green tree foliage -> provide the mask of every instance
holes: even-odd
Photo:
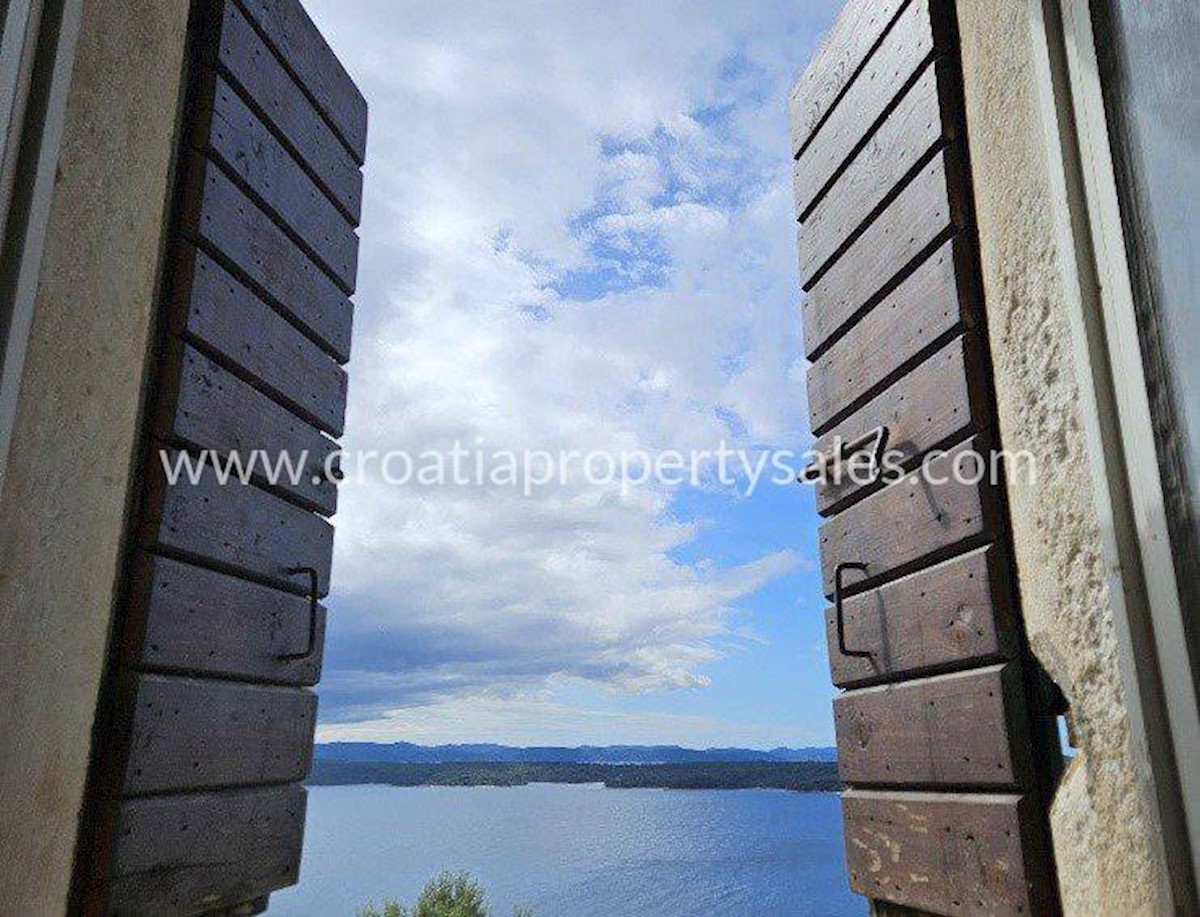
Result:
[[[423,890],[416,904],[411,910],[394,901],[386,901],[380,910],[373,903],[357,911],[357,917],[490,917],[491,913],[486,903],[484,890],[469,874],[444,872],[431,880]],[[512,917],[533,917],[532,912],[522,908],[515,908]]]

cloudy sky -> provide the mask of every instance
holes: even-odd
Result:
[[[371,114],[347,448],[418,453],[459,443],[477,450],[709,450],[719,446],[805,450],[808,446],[787,135],[787,91],[835,12],[826,0],[446,3],[435,0],[306,0],[307,7],[366,95]],[[340,506],[319,738],[534,744],[669,742],[696,746],[829,744],[832,737],[811,493],[799,487],[762,486],[750,497],[707,477],[698,486],[598,487],[574,475],[525,496],[512,486],[391,486],[376,477],[344,485]]]

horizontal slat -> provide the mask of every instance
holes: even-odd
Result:
[[[843,655],[838,645],[835,611],[831,606],[824,613],[833,684],[843,687],[907,678],[941,668],[982,663],[1015,655],[1017,640],[1008,585],[1010,574],[1001,548],[993,544],[844,600],[843,617],[845,639],[848,650],[871,650],[871,658]]]
[[[317,605],[316,638],[313,655],[305,659],[281,659],[280,655],[302,653],[308,646],[310,599],[164,557],[143,554],[139,560],[134,604],[145,616],[144,637],[131,664],[139,667],[294,685],[314,685],[320,677],[326,612],[323,606]]]
[[[950,108],[951,93],[944,86],[950,79],[948,58],[934,60],[908,90],[865,146],[858,151],[830,189],[805,220],[799,236],[800,270],[803,287],[810,288],[821,270],[852,235],[936,146],[953,139],[956,132],[956,115]]]
[[[132,799],[122,804],[117,835],[113,878],[109,898],[109,912],[127,917],[159,917],[164,914],[200,914],[238,905],[298,881],[307,792],[301,785],[277,788]]]
[[[231,263],[272,305],[340,361],[348,361],[354,308],[341,289],[296,246],[294,242],[225,175],[218,166],[198,156],[192,156],[184,213],[185,229]]]
[[[1029,917],[1056,912],[1046,890],[1052,887],[1045,874],[1047,854],[1041,841],[1037,800],[1034,796],[895,792],[848,790],[842,796],[847,862],[851,887],[860,894],[941,914],[981,914]]]
[[[807,383],[811,429],[819,435],[851,409],[858,406],[870,392],[929,348],[956,331],[976,325],[976,291],[969,279],[974,276],[969,242],[959,234],[935,252],[809,367]]]
[[[302,781],[310,768],[317,696],[306,689],[249,685],[209,679],[202,680],[152,674],[136,675],[136,695],[129,756],[124,789],[126,795],[190,791],[241,785]]]
[[[945,14],[931,18],[930,5],[938,0],[911,0],[815,135],[795,165],[795,190],[798,214],[803,219],[817,202],[843,166],[867,138],[909,80],[935,52],[947,48]]]
[[[262,206],[290,231],[301,246],[348,294],[354,291],[357,266],[358,239],[353,229],[339,210],[221,76],[210,76],[209,93],[201,100],[195,123],[193,142],[197,149],[208,153],[243,182]]]
[[[834,569],[842,562],[866,563],[867,573],[850,572],[844,579],[849,592],[912,572],[917,565],[937,563],[953,550],[968,550],[993,539],[1000,526],[996,489],[988,480],[990,452],[978,435],[931,461],[925,467],[871,495],[821,525],[819,530],[824,594],[832,599],[834,591]],[[979,484],[957,482],[953,469],[956,461],[973,477],[977,470],[987,473]],[[969,454],[978,451],[979,458]]]
[[[951,147],[937,154],[904,188],[872,222],[808,293],[802,305],[806,353],[812,360],[862,312],[890,292],[908,273],[906,268],[918,266],[913,260],[966,223],[966,183],[955,148]]]
[[[354,158],[330,126],[234,3],[225,0],[213,63],[255,108],[355,226],[361,214],[362,175]]]
[[[180,241],[174,280],[177,303],[175,310],[176,330],[201,350],[231,366],[261,390],[319,428],[336,437],[343,433],[347,391],[347,373],[336,361],[207,255]]]
[[[190,346],[174,344],[169,361],[169,374],[178,381],[173,405],[165,398],[155,433],[164,440],[215,451],[225,458],[236,455],[246,470],[253,469],[255,482],[276,489],[285,497],[321,514],[334,515],[337,504],[337,483],[325,473],[335,462],[338,445],[300,418],[228,372]]]
[[[361,93],[298,0],[242,0],[242,9],[253,21],[288,69],[314,100],[323,115],[327,119],[360,164],[364,161],[367,132],[367,104]]]
[[[850,691],[836,697],[833,704],[840,776],[845,783],[1006,788],[1026,785],[1030,775],[1020,669],[1009,663],[975,670]]]
[[[930,449],[959,440],[988,426],[992,418],[981,343],[972,333],[953,340],[819,439],[813,448],[822,454],[831,453],[836,442],[850,443],[883,424],[889,429],[887,448],[892,466],[908,469]],[[827,481],[817,483],[816,503],[819,514],[829,515],[851,499],[861,496],[873,488],[865,473],[831,473]]]
[[[185,472],[175,484],[167,484],[162,458],[172,469],[180,456],[170,448],[162,454],[156,452],[150,463],[146,510],[140,533],[145,544],[238,574],[261,579],[304,595],[308,588],[302,576],[288,574],[289,567],[310,566],[318,571],[319,596],[328,593],[333,528],[326,520],[252,485],[242,485],[234,477],[222,486],[212,468],[206,464],[196,484],[191,484]]]
[[[851,0],[845,5],[790,94],[793,155],[797,155],[827,115],[893,20],[906,0]]]

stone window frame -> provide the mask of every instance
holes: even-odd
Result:
[[[1074,250],[1078,288],[1071,322],[1077,367],[1096,382],[1094,399],[1086,399],[1085,436],[1094,463],[1096,508],[1104,530],[1103,549],[1110,576],[1123,673],[1136,731],[1140,734],[1157,798],[1172,897],[1177,906],[1194,899],[1200,878],[1200,759],[1200,706],[1194,687],[1195,661],[1190,656],[1168,523],[1164,485],[1160,471],[1146,374],[1139,342],[1134,296],[1096,50],[1096,24],[1089,0],[1047,0],[1042,6],[1049,55],[1042,81],[1055,110],[1047,131],[1048,152],[1062,158],[1065,175],[1060,218]]]

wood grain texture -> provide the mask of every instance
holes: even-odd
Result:
[[[950,107],[951,92],[945,86],[951,79],[951,66],[947,58],[941,57],[929,64],[865,144],[853,157],[835,181],[830,190],[810,212],[799,234],[800,270],[803,288],[810,289],[826,266],[887,199],[935,148],[954,139],[957,132],[957,114]]]
[[[952,667],[986,664],[1001,658],[1013,658],[1019,649],[1009,580],[1011,575],[1002,547],[990,545],[844,600],[844,632],[848,649],[871,650],[871,658],[842,655],[838,645],[834,607],[825,608],[825,622],[832,681],[836,686],[849,687],[905,679]]]
[[[156,435],[165,442],[184,447],[213,450],[226,458],[236,454],[246,469],[253,467],[255,482],[308,509],[331,517],[337,510],[337,482],[326,474],[326,467],[336,467],[338,445],[291,412],[224,369],[187,344],[172,344],[167,364],[171,375],[179,380],[173,401],[165,400],[156,424]]]
[[[309,257],[213,163],[194,155],[190,162],[182,216],[185,231],[192,240],[199,240],[209,253],[218,255],[256,292],[340,362],[348,361],[354,307],[341,289]]]
[[[132,597],[144,618],[143,640],[126,661],[132,666],[162,672],[216,676],[240,680],[307,686],[317,683],[321,671],[326,610],[318,604],[314,654],[306,659],[282,659],[280,655],[303,652],[308,644],[310,599],[165,557],[142,554],[137,565]]]
[[[801,305],[807,355],[811,361],[845,332],[861,314],[893,290],[920,263],[918,258],[967,224],[967,184],[955,146],[940,151],[898,194],[811,289]]]
[[[992,788],[1026,787],[1032,778],[1028,743],[1018,738],[1026,734],[1021,676],[1018,666],[1008,663],[983,668],[849,691],[833,699],[840,776],[844,782],[854,784]]]
[[[175,257],[173,331],[302,418],[335,437],[343,433],[347,391],[347,372],[330,356],[206,254],[180,240]]]
[[[814,449],[822,454],[833,453],[835,443],[853,441],[883,424],[890,430],[887,445],[890,468],[908,470],[930,449],[956,442],[991,425],[992,411],[982,345],[974,334],[966,334],[951,341],[816,441]],[[852,464],[843,475],[836,469],[816,485],[816,501],[819,514],[831,514],[882,485],[888,476],[887,467],[878,482],[872,483],[867,474],[856,473]]]
[[[982,914],[1027,917],[1058,912],[1049,894],[1054,884],[1045,876],[1048,853],[1041,842],[1039,805],[1034,795],[925,793],[848,790],[842,796],[847,862],[852,890],[864,895],[941,914]]]
[[[242,10],[255,24],[287,69],[311,98],[359,164],[364,162],[367,133],[367,104],[362,94],[298,0],[238,0]]]
[[[352,225],[357,225],[361,215],[362,175],[355,159],[309,98],[246,18],[236,3],[223,0],[220,20],[213,35],[207,59],[239,91],[341,210]]]
[[[809,367],[806,385],[811,429],[820,436],[852,410],[862,405],[872,393],[948,339],[951,334],[977,326],[979,294],[972,283],[974,254],[969,241],[960,234],[947,241]]]
[[[937,0],[911,0],[794,164],[794,188],[798,215],[804,220],[860,146],[866,143],[908,83],[934,54],[947,46],[943,16],[931,17],[931,3],[938,7]]]
[[[165,914],[200,914],[238,905],[298,881],[307,792],[301,785],[274,788],[130,799],[121,804],[108,913],[128,917],[160,917]]]
[[[308,586],[302,577],[286,573],[294,566],[312,566],[318,571],[319,596],[327,595],[333,530],[327,521],[253,485],[242,485],[234,478],[221,485],[210,463],[205,465],[195,485],[184,475],[174,484],[168,484],[163,463],[175,468],[179,453],[168,448],[152,455],[140,538],[147,547],[175,553],[188,560],[224,569],[233,574],[266,581],[282,589],[306,595]]]
[[[249,685],[154,674],[135,675],[137,685],[129,758],[124,789],[127,796],[190,791],[251,784],[283,783],[302,780],[310,770],[317,697],[306,689]]]
[[[906,0],[852,0],[846,3],[789,96],[793,156],[798,155],[854,78]]]
[[[207,91],[199,100],[193,140],[195,148],[206,153],[242,182],[258,204],[289,232],[295,242],[349,295],[354,291],[357,268],[358,240],[354,230],[331,200],[221,76],[213,75]]]
[[[864,499],[822,524],[819,530],[824,593],[833,598],[835,566],[843,562],[866,563],[866,573],[851,573],[844,582],[850,594],[944,559],[951,553],[968,550],[993,540],[1002,525],[996,488],[985,477],[978,485],[955,481],[954,466],[957,461],[968,476],[988,471],[983,456],[990,452],[983,438],[976,436],[931,460],[920,469]]]

